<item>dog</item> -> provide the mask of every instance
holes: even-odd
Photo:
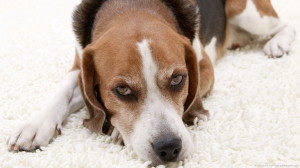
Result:
[[[265,45],[263,49],[266,55],[273,58],[278,58],[288,53],[295,34],[294,29],[280,20],[272,5],[270,0],[83,0],[77,7],[73,16],[73,27],[77,39],[75,60],[72,68],[67,75],[58,91],[54,94],[51,102],[40,115],[25,123],[10,136],[7,143],[9,151],[31,151],[48,144],[55,134],[60,134],[63,122],[69,114],[79,110],[86,105],[91,118],[83,120],[84,126],[95,132],[111,135],[114,140],[131,146],[141,159],[152,161],[153,165],[162,164],[181,160],[193,153],[193,142],[191,136],[187,130],[185,124],[192,124],[196,120],[205,120],[209,119],[209,113],[203,106],[201,98],[209,94],[213,88],[214,80],[214,67],[216,60],[221,58],[225,50],[241,47],[258,37],[268,37],[269,41]]]

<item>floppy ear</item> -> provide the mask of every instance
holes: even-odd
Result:
[[[99,93],[97,93],[97,84],[95,80],[95,72],[93,56],[93,51],[91,48],[87,47],[84,51],[83,58],[82,57],[81,72],[79,78],[79,83],[85,103],[87,107],[90,114],[90,118],[84,120],[83,125],[89,129],[94,132],[99,132],[101,133],[106,132],[106,128],[104,131],[103,127],[106,117],[106,110],[102,103]]]
[[[199,89],[199,69],[197,61],[196,55],[188,39],[184,38],[183,39],[185,51],[185,60],[188,71],[189,85],[188,91],[188,95],[184,106],[184,110],[187,111],[189,110],[195,100],[197,93]]]
[[[188,39],[184,38],[185,53],[185,57],[186,65],[188,70],[189,84],[188,95],[185,103],[184,108],[185,111],[183,116],[183,120],[189,124],[193,124],[192,123],[195,117],[198,117],[199,120],[201,115],[197,115],[200,114],[208,113],[208,111],[204,109],[199,92],[200,90],[200,80],[199,63],[198,65],[196,54],[190,43]]]

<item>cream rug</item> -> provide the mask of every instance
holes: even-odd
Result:
[[[0,168],[87,168],[146,167],[150,163],[139,161],[131,149],[115,145],[111,141],[110,137],[93,134],[82,126],[82,120],[87,117],[86,108],[70,116],[62,131],[62,135],[58,137],[47,147],[35,153],[8,153],[6,145],[6,141],[10,133],[16,128],[17,124],[29,118],[32,113],[39,112],[43,107],[47,95],[54,90],[56,85],[71,67],[74,56],[74,39],[71,29],[71,18],[72,10],[79,0],[1,0],[0,7],[0,135]],[[196,140],[196,151],[193,155],[181,162],[174,165],[176,167],[204,168],[265,167],[300,167],[300,11],[300,0],[273,0],[274,5],[280,16],[297,30],[296,40],[293,44],[290,55],[279,59],[269,59],[263,54],[261,45],[248,46],[241,50],[227,53],[225,58],[219,61],[216,67],[216,83],[212,94],[204,100],[205,107],[210,110],[212,116],[211,120],[188,128]]]

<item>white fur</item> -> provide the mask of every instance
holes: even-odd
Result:
[[[228,40],[226,44],[227,45],[226,48],[231,48],[235,45],[239,46],[237,47],[242,47],[250,43],[250,42],[253,38],[253,36],[249,33],[248,32],[241,29],[237,26],[235,25],[229,24],[229,35]]]
[[[213,37],[208,45],[205,46],[205,51],[208,55],[213,65],[215,65],[217,54],[216,48],[216,44],[217,40],[216,37]]]
[[[117,131],[119,130],[114,127],[110,127],[108,134],[109,135],[111,136],[112,142],[116,144],[121,145],[121,144],[123,141],[121,134],[119,131]]]
[[[83,48],[76,39],[75,42],[75,47],[78,55],[80,59],[81,60],[83,56]]]
[[[50,100],[47,106],[43,112],[36,115],[29,121],[26,122],[17,129],[10,137],[8,141],[8,146],[9,150],[18,150],[22,149],[27,150],[31,150],[39,146],[47,146],[49,142],[55,134],[56,129],[60,130],[62,124],[65,119],[70,113],[75,111],[84,106],[83,98],[82,98],[79,87],[77,85],[77,81],[79,70],[75,70],[68,73],[66,77],[63,81],[59,87],[57,91]]]
[[[229,20],[229,23],[233,25],[238,26],[243,29],[255,36],[264,36],[262,37],[275,36],[264,46],[264,51],[268,56],[272,57],[276,57],[281,56],[290,51],[290,45],[294,38],[295,33],[294,29],[288,26],[279,19],[275,17],[269,16],[261,16],[252,0],[247,0],[246,8],[242,13]]]
[[[263,16],[262,18],[257,10],[255,5],[252,0],[247,0],[247,2],[245,10],[240,14],[231,19],[230,20],[229,22],[234,25],[239,25],[239,27],[240,27],[254,35],[259,35],[261,36],[268,35],[272,34],[273,29],[277,29],[278,19],[273,17],[267,16]]]
[[[193,43],[192,43],[194,51],[196,52],[197,60],[199,62],[201,61],[203,57],[202,52],[202,45],[200,41],[198,33],[196,33],[195,36],[194,40],[193,38]]]
[[[285,25],[269,42],[268,41],[264,47],[264,53],[271,57],[278,57],[283,55],[287,53],[289,53],[291,44],[294,40],[295,36],[295,30],[292,28],[286,25]]]
[[[142,159],[149,160],[153,160],[158,163],[161,162],[156,155],[155,155],[150,143],[153,143],[154,139],[165,134],[169,134],[170,133],[182,138],[182,150],[178,158],[181,159],[190,154],[192,150],[193,144],[191,137],[184,125],[182,120],[178,113],[172,104],[163,96],[158,87],[156,83],[156,75],[158,71],[158,68],[152,57],[151,51],[148,40],[144,40],[137,44],[140,54],[142,58],[143,68],[143,75],[145,79],[147,88],[147,95],[145,100],[141,108],[141,113],[139,119],[135,125],[133,134],[130,140],[132,145],[134,149]]]

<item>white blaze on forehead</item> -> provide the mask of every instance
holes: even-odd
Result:
[[[171,112],[176,110],[172,107],[171,103],[162,95],[157,85],[156,75],[158,72],[158,67],[154,61],[149,43],[149,40],[145,39],[143,40],[137,44],[140,55],[142,59],[142,64],[143,68],[142,68],[144,79],[146,83],[146,90],[147,88],[146,98],[142,106],[142,112],[141,116],[149,119],[152,120],[156,117],[162,117],[162,113],[173,113]]]
[[[142,66],[143,76],[146,83],[146,90],[147,88],[146,98],[144,102],[142,107],[143,113],[142,115],[153,115],[157,116],[161,113],[163,112],[175,110],[171,103],[162,95],[158,86],[157,85],[156,75],[158,72],[158,67],[154,61],[149,43],[150,42],[146,39],[145,39],[138,43],[137,44],[140,55],[142,59]]]
[[[157,66],[154,61],[152,57],[151,50],[149,45],[149,41],[146,39],[144,39],[144,40],[138,43],[137,42],[138,49],[142,58],[143,70],[143,72],[147,87],[149,93],[152,93],[157,86],[156,85],[155,75],[157,72]]]

